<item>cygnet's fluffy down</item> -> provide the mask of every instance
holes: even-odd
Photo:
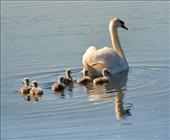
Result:
[[[83,70],[83,76],[78,79],[77,82],[78,84],[82,84],[85,85],[92,82],[91,78],[88,76],[88,71],[87,70]]]
[[[66,72],[66,77],[63,77],[62,82],[63,80],[62,84],[63,83],[67,86],[74,84],[73,83],[73,79],[71,75],[72,73],[70,69],[67,69]]]
[[[52,86],[52,91],[63,91],[65,88],[66,87],[62,84],[63,82],[64,77],[63,79],[63,77],[59,77],[58,81],[55,82]]]
[[[29,85],[29,79],[28,78],[24,78],[23,81],[24,86],[23,87],[19,89],[19,93],[22,94],[29,94],[29,93],[31,89],[31,87]]]
[[[98,84],[102,84],[109,83],[109,77],[110,73],[109,72],[106,68],[102,70],[102,72],[103,76],[101,77],[99,77],[93,80],[93,84],[97,85]]]
[[[39,87],[38,88],[38,83],[36,81],[32,81],[32,87],[30,91],[30,94],[33,95],[42,95],[43,93],[43,89]]]

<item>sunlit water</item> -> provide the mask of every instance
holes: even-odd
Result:
[[[169,59],[169,14],[169,2],[67,2],[18,2],[2,2],[1,25],[1,127],[1,139],[5,140],[9,139],[18,140],[51,140],[55,139],[62,140],[66,139],[81,140],[98,139],[115,140],[169,140],[169,134],[170,119],[169,112]],[[129,71],[121,73],[112,77],[112,81],[109,85],[96,87],[90,86],[86,87],[75,84],[72,89],[66,90],[62,93],[52,93],[51,86],[58,76],[64,75],[67,68],[72,69],[74,79],[80,78],[82,68],[81,59],[84,52],[90,45],[94,45],[99,48],[103,46],[111,46],[110,37],[108,31],[108,26],[109,20],[113,17],[117,17],[125,21],[130,31],[119,29],[119,37],[130,67]],[[38,96],[20,95],[17,90],[22,86],[22,79],[27,76],[32,80],[37,80],[40,87],[44,89],[44,94],[40,97]]]

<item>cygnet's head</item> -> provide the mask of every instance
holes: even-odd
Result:
[[[38,87],[38,85],[37,81],[32,81],[32,86],[34,87]]]
[[[22,82],[26,85],[29,85],[29,78],[24,78]]]
[[[89,70],[85,69],[81,72],[83,72],[83,76],[89,76],[88,71]]]
[[[110,75],[110,73],[107,68],[104,68],[102,71],[102,75],[105,77],[109,77]]]
[[[71,69],[66,69],[66,75],[68,75],[72,74]]]
[[[64,81],[64,77],[60,76],[58,79],[59,84],[60,83],[63,83]]]
[[[110,22],[109,25],[109,29],[110,31],[114,29],[112,28],[116,28],[120,27],[124,29],[128,30],[128,29],[125,24],[125,22],[117,18],[113,18]]]

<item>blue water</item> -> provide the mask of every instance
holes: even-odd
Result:
[[[168,1],[146,2],[96,2],[98,1],[88,2],[45,2],[39,1],[35,2],[3,1],[1,7],[1,140],[57,140],[65,140],[69,139],[78,140],[100,139],[111,140],[166,140],[170,139],[170,133],[169,82],[169,63],[170,59],[169,55],[170,51],[169,47],[169,7],[170,3]],[[128,31],[119,29],[119,33],[120,41],[130,67],[129,71],[120,74],[113,77],[112,84],[107,87],[85,87],[75,84],[73,90],[65,90],[64,93],[52,93],[51,86],[58,76],[64,75],[67,68],[72,69],[74,79],[80,78],[82,66],[81,62],[82,56],[88,46],[93,45],[99,48],[106,46],[112,47],[108,30],[108,23],[113,16],[124,20],[129,29]],[[39,85],[44,91],[43,97],[36,96],[27,101],[30,97],[27,95],[23,96],[18,93],[18,89],[23,86],[21,82],[24,77],[28,77],[32,80],[38,81]]]

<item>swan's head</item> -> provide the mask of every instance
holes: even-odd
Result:
[[[23,84],[28,85],[29,85],[29,78],[24,78],[22,82]]]
[[[124,21],[121,20],[117,18],[114,18],[110,21],[109,26],[109,30],[113,30],[113,28],[119,28],[120,27],[124,29],[128,30],[128,29],[125,24]]]
[[[38,85],[37,81],[32,81],[32,86],[34,87],[38,87]]]
[[[110,75],[110,73],[108,69],[106,68],[105,67],[102,71],[102,75],[105,77],[109,77]]]

